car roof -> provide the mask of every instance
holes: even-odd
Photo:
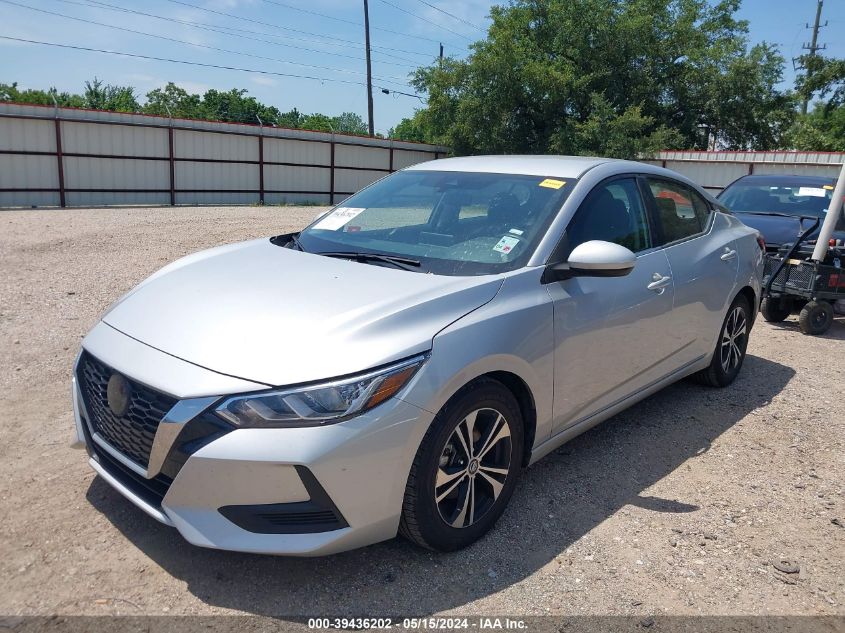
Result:
[[[411,166],[408,170],[477,172],[573,178],[577,178],[593,167],[606,163],[618,163],[621,170],[641,170],[643,163],[596,157],[541,155],[486,155],[448,158],[429,161]]]
[[[806,175],[788,174],[768,174],[766,175],[749,175],[741,177],[732,184],[763,185],[828,185],[834,183],[835,178],[831,177]]]

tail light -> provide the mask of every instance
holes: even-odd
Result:
[[[762,235],[758,234],[756,240],[762,252],[766,253],[766,244],[765,240]]]

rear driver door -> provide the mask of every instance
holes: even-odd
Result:
[[[712,352],[727,308],[735,293],[739,261],[737,245],[727,227],[726,219],[715,211],[707,201],[686,184],[669,179],[648,176],[643,179],[646,197],[655,217],[657,244],[663,247],[671,267],[674,284],[674,310],[673,327],[663,333],[679,351],[678,362],[682,365],[693,362]]]

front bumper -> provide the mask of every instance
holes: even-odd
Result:
[[[415,452],[434,415],[395,397],[367,413],[341,423],[319,427],[282,429],[234,429],[192,451],[172,478],[162,474],[150,478],[128,467],[93,430],[76,374],[73,387],[74,410],[78,439],[86,443],[92,468],[108,483],[152,517],[177,529],[186,540],[198,546],[247,552],[294,555],[324,555],[359,547],[396,536],[407,477]],[[184,398],[232,395],[233,390],[210,392],[198,383],[207,382],[219,390],[221,376],[148,347],[100,323],[83,343],[83,348],[100,361],[132,379],[142,380],[146,386]],[[179,391],[155,377],[156,354],[165,380],[178,372],[178,363],[196,379],[190,382],[181,377]],[[140,357],[142,377],[132,368]]]

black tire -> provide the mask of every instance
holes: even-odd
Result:
[[[745,357],[749,335],[752,323],[750,308],[748,301],[744,296],[739,295],[735,299],[728,310],[720,332],[710,365],[705,369],[697,373],[692,377],[699,383],[714,387],[725,387],[732,383],[740,371]],[[744,323],[741,334],[731,333],[732,328],[741,329],[736,318],[741,318]]]
[[[775,323],[781,322],[790,316],[793,308],[793,301],[789,298],[763,298],[760,309],[765,321]]]
[[[471,383],[452,398],[438,414],[423,439],[413,462],[406,487],[399,532],[413,542],[436,551],[454,551],[470,545],[491,529],[503,512],[512,494],[521,471],[524,441],[524,425],[518,403],[512,393],[501,383],[492,379],[484,378]],[[462,450],[459,439],[467,437],[469,428],[473,428],[473,442]],[[494,468],[507,471],[503,476],[488,469]],[[509,435],[504,435],[502,420],[509,430]],[[500,467],[508,454],[507,469]],[[448,523],[443,513],[454,519],[453,524]],[[467,453],[478,454],[483,452],[480,460]],[[466,421],[473,411],[472,426]],[[473,459],[476,463],[474,472],[470,473]],[[445,483],[437,484],[438,474]],[[493,440],[489,446],[484,446],[485,440]],[[437,494],[445,497],[438,502]],[[498,484],[495,488],[490,479]]]
[[[802,333],[809,335],[820,335],[825,333],[830,327],[833,321],[833,306],[829,303],[825,301],[809,301],[801,310],[799,314],[799,326]]]

